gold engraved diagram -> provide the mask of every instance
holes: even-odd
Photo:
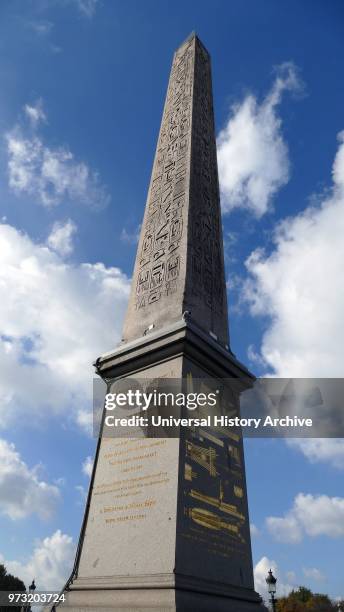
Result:
[[[207,448],[197,445],[193,442],[187,441],[186,444],[186,456],[207,470],[211,476],[217,477],[218,473],[215,466],[216,454],[215,449],[211,447]]]
[[[245,516],[241,513],[240,513],[235,505],[224,502],[223,497],[223,489],[221,481],[220,483],[220,493],[219,498],[208,496],[201,493],[193,489],[189,493],[190,497],[196,499],[205,503],[213,506],[217,508],[223,512],[230,515],[243,522],[245,521]]]
[[[227,520],[210,511],[200,508],[193,507],[188,509],[187,512],[190,518],[196,523],[208,529],[220,531],[225,532],[231,536],[235,539],[239,539],[244,544],[244,540],[237,525],[231,523]]]

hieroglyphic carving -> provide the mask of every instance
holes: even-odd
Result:
[[[142,309],[155,302],[159,301],[162,295],[169,295],[175,292],[180,271],[180,246],[184,226],[183,217],[186,199],[186,183],[190,151],[190,134],[192,110],[193,73],[194,61],[193,45],[192,40],[182,51],[176,54],[172,68],[153,170],[144,223],[144,232],[139,259],[136,289],[136,309]]]
[[[202,328],[215,334],[219,342],[228,346],[228,332],[226,290],[224,268],[213,110],[210,61],[209,55],[197,37],[192,36],[175,52],[157,146],[136,262],[132,290],[123,332],[123,341],[142,336],[152,323],[157,328],[181,319],[184,312],[189,311],[194,322]]]
[[[197,296],[215,313],[224,315],[226,310],[223,255],[218,181],[213,109],[212,100],[210,57],[198,40],[196,53],[193,124],[192,136],[193,140],[192,147],[193,155],[191,172],[191,217],[193,226],[192,253],[192,293]]]

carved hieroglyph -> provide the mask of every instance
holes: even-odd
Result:
[[[147,328],[152,325],[157,329],[181,319],[183,312],[189,311],[193,320],[206,331],[215,333],[222,344],[228,344],[227,302],[226,298],[222,235],[212,97],[210,56],[196,36],[192,36],[175,52],[168,88],[138,249],[130,299],[123,334],[124,341],[141,337]]]

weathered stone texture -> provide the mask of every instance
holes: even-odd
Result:
[[[185,311],[191,312],[192,320],[207,332],[212,331],[223,345],[228,344],[227,301],[226,296],[219,195],[212,95],[210,56],[196,36],[192,36],[175,52],[168,88],[138,249],[131,293],[122,339],[128,341],[142,336],[146,329],[153,324],[156,329],[180,320]]]

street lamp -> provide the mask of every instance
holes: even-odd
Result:
[[[29,593],[33,595],[36,588],[36,587],[34,579],[33,578],[31,585],[29,587]],[[30,603],[27,608],[27,612],[32,612],[32,609]]]
[[[30,603],[26,603],[28,604],[21,607],[21,612],[32,612],[31,606]],[[36,588],[35,582],[33,579],[32,582],[28,589],[29,594],[33,594]]]
[[[277,580],[273,575],[272,570],[270,569],[267,576],[266,581],[268,589],[268,591],[271,596],[270,603],[271,601],[273,612],[277,611],[276,610],[276,601],[275,597],[276,589],[276,584]]]

